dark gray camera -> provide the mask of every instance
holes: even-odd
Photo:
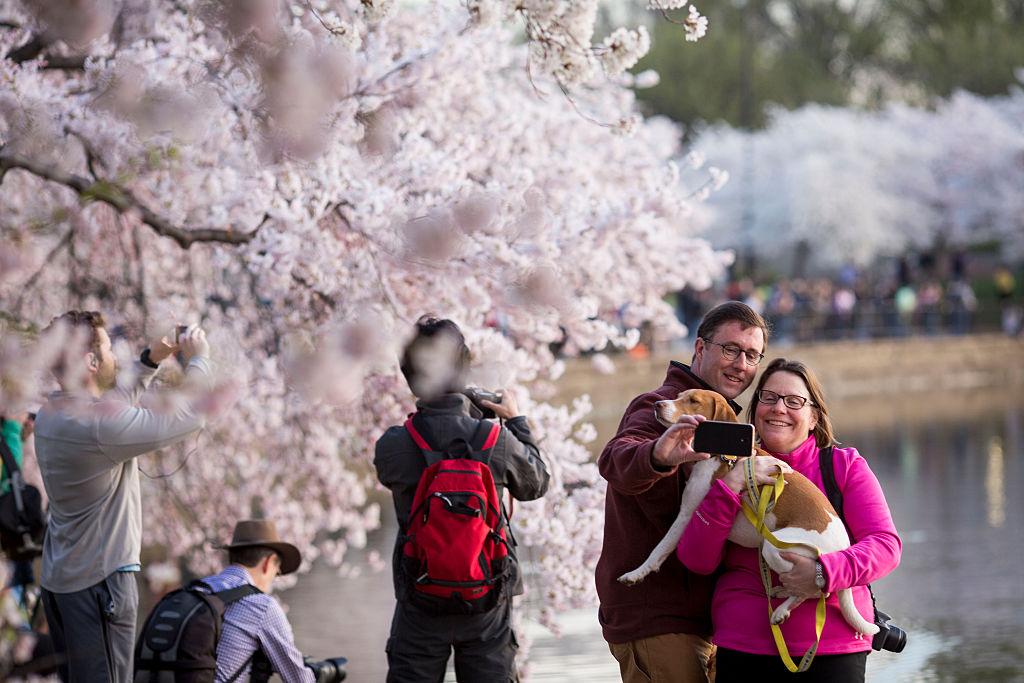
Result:
[[[462,393],[467,396],[476,407],[482,412],[485,419],[491,419],[497,416],[493,410],[482,405],[479,401],[484,400],[494,403],[501,403],[502,397],[501,392],[494,392],[474,387],[466,387]]]
[[[902,652],[906,645],[907,641],[907,635],[905,631],[899,627],[890,623],[891,617],[887,614],[876,609],[875,623],[879,628],[879,632],[874,635],[872,641],[872,648],[877,651],[885,650],[896,653]]]
[[[338,683],[345,680],[347,673],[345,668],[348,661],[346,657],[340,657],[328,658],[321,660],[316,660],[306,657],[304,662],[306,667],[313,671],[317,683]]]

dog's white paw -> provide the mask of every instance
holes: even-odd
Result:
[[[790,615],[790,611],[783,606],[778,607],[772,614],[770,620],[772,625],[780,625],[788,619]]]
[[[622,583],[628,585],[634,585],[640,582],[647,576],[649,572],[643,568],[640,568],[619,576],[617,580]]]

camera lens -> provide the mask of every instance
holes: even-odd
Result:
[[[872,638],[872,648],[877,651],[881,650],[885,650],[896,653],[902,652],[906,645],[907,639],[907,635],[905,631],[898,626],[888,623],[889,617],[885,613],[879,612],[877,614],[876,623],[879,627],[879,632]]]
[[[896,653],[902,652],[906,645],[907,641],[907,633],[897,626],[889,624],[888,631],[883,647],[887,650]]]
[[[334,657],[315,662],[310,662],[310,667],[314,670],[317,683],[339,683],[345,680],[347,673],[345,667],[348,660],[344,657]]]

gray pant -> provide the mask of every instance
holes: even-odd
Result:
[[[133,678],[133,656],[138,604],[138,591],[135,572],[114,572],[101,582],[82,590],[71,593],[53,593],[43,588],[42,598],[55,649],[66,654],[66,660],[60,670],[61,679],[67,683],[129,683]]]

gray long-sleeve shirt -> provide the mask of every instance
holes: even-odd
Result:
[[[137,456],[182,440],[202,427],[205,419],[187,402],[181,402],[172,412],[156,412],[136,405],[157,371],[138,363],[138,381],[132,389],[115,388],[97,398],[88,394],[55,392],[37,414],[35,428],[36,454],[50,503],[50,517],[42,557],[41,586],[54,593],[70,593],[92,586],[121,567],[140,563],[142,513]],[[185,373],[190,381],[206,382],[210,377],[210,364],[206,358],[193,357]]]

